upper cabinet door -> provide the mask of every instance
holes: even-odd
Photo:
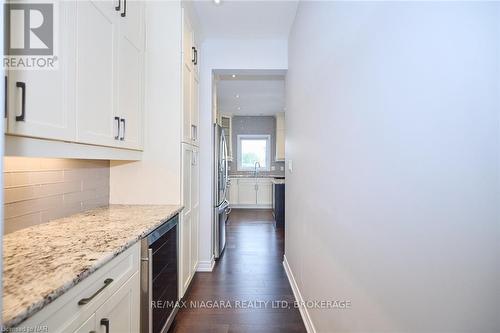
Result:
[[[197,74],[193,74],[195,75],[191,75],[191,88],[190,86],[191,94],[191,116],[190,114],[191,122],[191,139],[193,144],[197,146],[199,145],[199,79]]]
[[[121,37],[120,40],[118,72],[118,76],[117,87],[119,96],[117,114],[120,119],[120,140],[123,147],[134,149],[141,149],[143,142],[143,81],[143,54],[142,50],[138,50],[128,39]]]
[[[138,1],[120,0],[121,5],[120,16],[121,29],[121,33],[130,43],[134,45],[137,49],[142,51],[144,48],[145,37],[144,14],[144,1]]]
[[[182,40],[183,48],[182,46],[183,52],[183,60],[185,64],[192,68],[194,67],[195,57],[194,36],[194,32],[191,24],[187,15],[183,12],[183,23]]]
[[[182,74],[182,92],[183,96],[182,129],[182,142],[193,144],[193,136],[198,133],[194,133],[196,129],[192,127],[192,115],[193,97],[192,84],[193,86],[192,78],[194,73],[193,68],[194,52],[192,48],[193,44],[193,31],[187,16],[183,11],[182,49],[183,51]]]
[[[78,138],[79,142],[110,146],[118,146],[118,122],[115,118],[117,95],[117,90],[115,86],[117,72],[114,67],[118,65],[117,48],[120,16],[113,5],[117,2],[107,1],[77,1],[77,98],[76,96]]]
[[[117,86],[118,92],[118,105],[117,114],[120,119],[120,140],[123,147],[134,149],[141,149],[143,145],[143,112],[144,99],[143,95],[144,43],[144,7],[142,2],[138,1],[130,1],[122,0],[122,6],[125,6],[120,13],[120,32],[119,37]]]
[[[192,143],[191,109],[192,105],[192,91],[191,93],[192,83],[191,79],[192,75],[192,67],[184,62],[182,66],[182,93],[183,97],[182,99],[183,103],[182,122],[182,142],[188,143]]]
[[[57,52],[57,69],[50,70],[12,70],[8,72],[7,92],[8,110],[8,122],[7,133],[19,135],[68,141],[75,141],[75,109],[74,105],[75,93],[75,12],[76,2],[61,1],[56,4],[59,10],[58,21],[60,29],[56,30],[56,35],[59,52]],[[24,27],[13,27],[12,35],[23,36]],[[15,36],[10,44],[16,43]],[[22,19],[16,21],[22,24]],[[24,108],[22,102],[24,97]],[[16,22],[14,17],[12,22]]]
[[[285,159],[285,112],[283,112],[277,113],[276,118],[276,161],[284,161]]]

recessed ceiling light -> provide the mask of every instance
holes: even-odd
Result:
[[[219,5],[221,2],[221,0],[213,0],[216,5]]]
[[[238,94],[236,94],[235,97],[238,98],[241,96]]]
[[[239,107],[237,107],[237,110],[241,110],[241,108]]]
[[[234,74],[232,74],[232,78],[236,78],[236,75]]]

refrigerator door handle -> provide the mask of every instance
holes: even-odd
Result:
[[[221,139],[220,143],[222,154],[222,164],[224,165],[224,169],[223,178],[221,183],[222,183],[224,187],[223,191],[223,195],[219,202],[217,203],[217,207],[218,207],[223,204],[224,201],[227,201],[226,196],[227,198],[228,178],[228,168],[227,151],[227,147],[225,137],[223,131],[221,134]]]

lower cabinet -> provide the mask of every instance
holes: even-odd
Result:
[[[199,148],[190,144],[182,143],[182,199],[184,208],[181,214],[181,218],[179,226],[180,233],[179,242],[180,256],[179,263],[179,296],[183,297],[198,267],[199,257],[198,258],[199,229]]]
[[[122,333],[134,333],[140,331],[140,273],[139,269],[140,249],[141,244],[137,243],[103,266],[34,315],[19,325],[19,329],[42,327],[47,327],[50,333],[65,333],[70,332],[87,333],[91,332]]]
[[[234,178],[230,178],[229,181],[228,200],[229,204],[232,205],[237,205],[239,200],[238,191],[238,179]]]
[[[101,331],[108,332],[139,332],[140,328],[139,272],[137,272],[99,307],[81,327],[74,332],[88,333],[93,331],[97,332]]]
[[[229,201],[232,208],[272,208],[272,178],[231,178],[230,180]]]
[[[238,182],[238,205],[256,205],[257,203],[256,199],[257,197],[257,185],[255,181],[256,180],[239,179]]]
[[[76,333],[88,333],[96,330],[96,317],[95,313],[91,315],[90,318],[85,321],[79,328],[74,331]]]

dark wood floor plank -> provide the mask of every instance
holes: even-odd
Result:
[[[227,226],[227,242],[225,252],[211,273],[197,273],[184,299],[189,305],[179,310],[169,333],[199,332],[230,333],[272,333],[277,332],[302,333],[306,331],[299,312],[293,305],[295,299],[282,265],[284,250],[284,230],[274,228],[274,221],[270,210],[232,210]],[[210,302],[231,302],[231,307],[221,307],[213,308],[198,306]],[[276,306],[278,301],[284,301],[289,307]],[[190,307],[189,304],[196,304],[198,307]],[[235,302],[240,302],[238,308]]]

